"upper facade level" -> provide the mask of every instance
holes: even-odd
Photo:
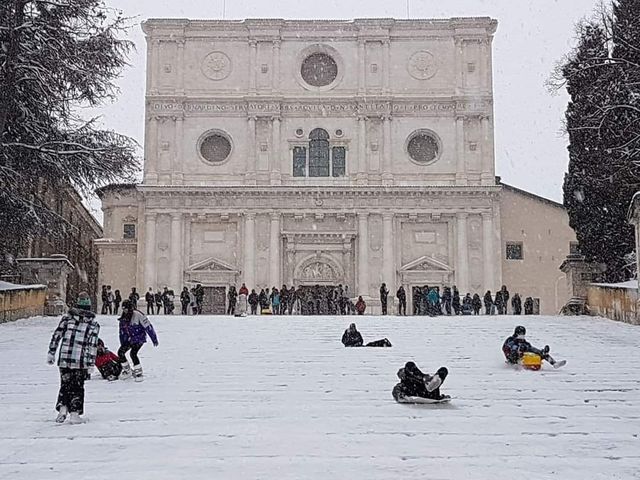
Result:
[[[379,184],[492,185],[494,181],[492,66],[491,44],[498,22],[486,17],[433,20],[359,19],[351,21],[259,19],[237,21],[215,20],[149,19],[142,24],[147,40],[147,126],[145,134],[145,183],[167,185],[262,185],[301,184],[364,185]]]

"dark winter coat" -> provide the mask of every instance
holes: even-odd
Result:
[[[258,294],[255,292],[253,292],[249,294],[248,299],[248,303],[253,306],[258,304]]]
[[[524,311],[525,315],[529,315],[533,314],[533,310],[534,304],[533,300],[531,297],[527,297],[524,303]]]
[[[346,329],[342,337],[342,342],[345,347],[358,347],[363,345],[363,339],[361,335],[357,330],[353,331]]]
[[[418,397],[438,399],[442,398],[439,391],[440,387],[449,373],[446,368],[439,369],[437,373],[432,376],[424,374],[413,362],[407,362],[404,368],[402,368],[397,372],[400,382],[394,388],[392,393],[394,398],[398,400],[404,397]]]
[[[152,304],[155,302],[155,298],[153,293],[151,292],[147,292],[145,295],[145,300],[147,304]]]
[[[190,295],[188,290],[184,290],[181,292],[180,299],[181,303],[187,305],[189,304],[191,300]]]
[[[525,339],[513,335],[508,337],[503,344],[502,350],[508,362],[514,364],[518,362],[523,353],[528,352],[534,353],[544,358],[545,356],[543,351],[534,347]]]
[[[258,300],[261,308],[268,308],[269,304],[269,299],[267,295],[263,289],[259,295]]]
[[[366,309],[366,302],[362,299],[360,299],[356,302],[355,307],[355,308],[358,314],[360,315],[364,314],[364,313]]]
[[[472,304],[474,311],[479,311],[482,307],[482,302],[479,295],[477,293],[473,296],[472,300]]]
[[[493,305],[493,299],[490,291],[487,291],[484,296],[484,305],[487,310],[490,310],[492,305]]]
[[[401,301],[406,301],[406,293],[403,287],[402,286],[397,290],[396,297]]]
[[[520,315],[522,311],[522,304],[520,296],[516,293],[513,297],[511,301],[512,308],[515,315]]]
[[[118,319],[119,323],[119,337],[121,345],[139,345],[145,343],[148,334],[155,346],[158,342],[154,328],[146,316],[138,310],[133,310],[129,318],[122,316]]]
[[[460,310],[460,306],[461,306],[460,302],[460,298],[459,293],[457,290],[454,290],[452,298],[452,305],[453,307],[456,312]]]

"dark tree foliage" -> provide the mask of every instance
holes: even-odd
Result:
[[[54,189],[73,187],[86,195],[105,183],[131,180],[138,169],[134,141],[115,132],[98,128],[94,120],[84,121],[76,113],[80,107],[95,106],[114,97],[117,92],[113,82],[126,63],[132,43],[118,37],[127,30],[127,19],[106,7],[102,0],[1,0],[0,5],[0,243],[6,252],[10,240],[45,233],[50,236],[63,235],[66,223],[56,215],[54,205],[46,205],[39,194],[42,184]]]
[[[571,99],[566,112],[566,126],[569,137],[569,166],[564,183],[564,203],[567,208],[571,226],[576,232],[581,252],[591,261],[604,263],[607,267],[605,276],[608,281],[619,281],[628,279],[625,256],[632,252],[635,245],[633,228],[627,222],[627,212],[632,196],[640,187],[640,102],[639,65],[636,60],[640,57],[640,0],[620,0],[614,4],[612,13],[606,12],[601,22],[585,22],[578,27],[578,45],[561,66],[559,75],[563,80]]]

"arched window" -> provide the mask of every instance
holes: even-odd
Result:
[[[325,129],[317,128],[312,130],[309,136],[309,177],[329,177],[329,135]]]
[[[344,177],[346,174],[346,148],[343,143],[339,140],[331,144],[328,132],[321,128],[316,128],[310,132],[308,145],[298,145],[293,147],[292,168],[293,177]],[[295,134],[302,137],[302,129],[298,129],[301,135]]]

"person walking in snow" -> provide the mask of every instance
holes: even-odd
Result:
[[[138,355],[139,351],[143,347],[147,340],[147,334],[151,339],[154,347],[158,347],[158,339],[155,330],[147,317],[141,312],[133,307],[132,302],[125,300],[122,305],[122,314],[119,320],[119,337],[121,346],[118,351],[119,362],[122,364],[122,369],[121,378],[127,378],[132,375],[137,380],[141,380],[143,376],[143,372]],[[129,350],[133,366],[133,371],[125,355]]]
[[[91,301],[87,292],[80,292],[75,308],[71,308],[62,318],[52,336],[48,350],[47,363],[53,365],[55,361],[55,355],[59,345],[58,365],[60,373],[60,387],[56,404],[57,415],[56,422],[63,423],[69,415],[69,423],[82,423],[80,416],[84,413],[84,382],[89,370],[95,363],[100,326],[95,319],[95,315],[91,310]]]

